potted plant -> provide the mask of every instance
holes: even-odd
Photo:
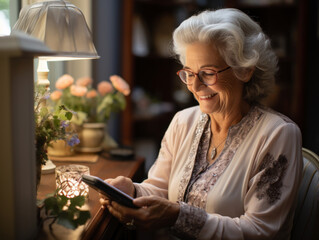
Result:
[[[80,143],[77,149],[83,152],[97,152],[102,150],[102,143],[104,139],[105,130],[105,126],[112,112],[117,112],[123,110],[126,105],[126,101],[125,96],[130,95],[130,88],[124,79],[116,75],[111,76],[110,81],[103,81],[98,84],[96,89],[92,87],[92,79],[88,77],[84,77],[80,78],[75,81],[71,75],[65,74],[56,81],[56,90],[51,94],[50,99],[52,104],[55,108],[61,104],[76,112],[71,121],[79,127],[79,133]]]
[[[66,141],[69,146],[76,146],[79,142],[78,136],[74,130],[67,130],[74,113],[67,108],[63,104],[56,107],[54,112],[50,111],[45,101],[49,98],[50,94],[48,90],[44,87],[40,85],[36,85],[35,88],[34,100],[35,128],[36,161],[37,171],[37,187],[39,183],[41,175],[41,166],[46,164],[46,162],[48,159],[47,153],[47,149],[53,141],[59,140],[61,139]]]
[[[84,207],[83,207],[86,201],[85,196],[76,196],[72,198],[69,198],[63,195],[58,194],[59,188],[54,193],[50,194],[43,200],[38,200],[37,204],[39,208],[39,225],[42,230],[39,234],[45,234],[44,223],[51,220],[48,225],[50,233],[53,237],[57,238],[54,231],[53,227],[55,223],[62,226],[67,229],[75,230],[80,226],[85,224],[91,216],[90,211]]]

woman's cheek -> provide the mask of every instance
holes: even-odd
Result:
[[[194,92],[192,88],[192,86],[188,85],[187,86],[188,90],[193,94],[194,98],[198,101],[197,96]]]

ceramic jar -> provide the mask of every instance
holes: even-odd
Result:
[[[104,134],[106,124],[104,123],[84,123],[81,127],[78,133],[80,141],[79,145],[77,145],[76,150],[80,152],[100,152],[103,148],[103,143],[105,132]]]
[[[70,146],[69,146],[65,140],[57,140],[53,142],[52,141],[49,147],[48,145],[47,152],[49,156],[56,156],[61,157],[66,156],[70,156],[74,155],[74,149]]]

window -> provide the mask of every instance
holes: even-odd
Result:
[[[9,35],[11,31],[10,24],[9,0],[0,0],[0,36],[7,35]]]

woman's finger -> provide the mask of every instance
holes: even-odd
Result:
[[[146,207],[151,205],[159,201],[160,200],[163,200],[161,199],[162,198],[158,199],[158,197],[154,196],[145,196],[143,197],[139,197],[134,199],[133,201],[134,205],[138,206],[139,207]]]
[[[113,202],[109,205],[107,205],[108,211],[116,218],[121,222],[125,224],[129,222],[131,222],[131,220],[135,218],[135,217],[130,214],[128,214],[128,212],[123,211],[123,210],[119,204],[112,204],[115,202]],[[124,208],[126,208],[125,206]]]
[[[115,178],[107,178],[109,179],[105,179],[104,181],[110,184],[111,184],[114,179]]]
[[[100,203],[100,204],[105,205],[110,205],[111,203],[112,202],[108,199],[102,198],[99,199]]]

